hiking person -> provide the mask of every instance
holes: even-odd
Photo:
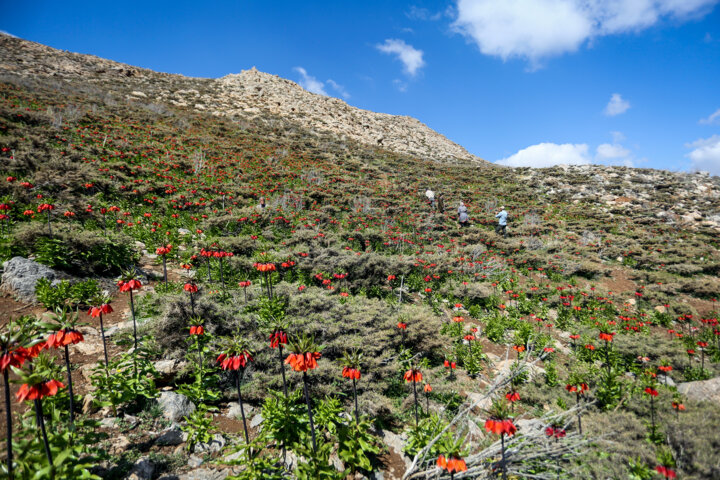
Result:
[[[266,209],[266,202],[265,197],[260,197],[259,202],[259,203],[256,208],[261,211]]]
[[[439,213],[444,213],[444,192],[443,194],[442,192],[438,194],[437,203]]]
[[[500,212],[494,217],[498,219],[498,224],[495,229],[495,232],[499,234],[502,232],[503,237],[506,238],[507,236],[506,228],[507,226],[508,213],[503,205]]]
[[[469,219],[468,212],[467,208],[463,202],[461,201],[458,208],[458,220],[460,227],[465,227],[469,226]]]
[[[432,190],[428,188],[425,194],[432,208],[435,209],[435,194]]]

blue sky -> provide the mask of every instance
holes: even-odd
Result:
[[[218,2],[154,1],[136,2],[0,1],[0,30],[60,49],[86,53],[159,71],[206,77],[219,77],[255,66],[260,70],[294,80],[309,89],[345,99],[350,105],[375,111],[413,116],[484,159],[511,165],[545,166],[557,163],[602,163],[677,170],[705,169],[720,174],[720,0],[502,0],[317,2],[251,1]]]

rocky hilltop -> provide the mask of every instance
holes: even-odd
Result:
[[[0,73],[30,78],[39,76],[50,77],[59,81],[78,81],[106,89],[110,94],[119,94],[129,99],[175,105],[221,116],[229,116],[245,123],[264,121],[270,116],[315,132],[338,136],[342,141],[349,140],[395,152],[450,163],[465,161],[488,164],[414,118],[373,112],[353,107],[341,100],[308,92],[292,81],[258,71],[254,68],[217,79],[196,78],[157,72],[87,55],[58,50],[39,44],[0,33]]]

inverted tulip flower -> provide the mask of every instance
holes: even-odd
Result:
[[[577,373],[571,373],[568,384],[566,384],[565,389],[570,393],[575,393],[576,397],[576,404],[579,405],[581,401],[581,399],[589,389],[588,385],[581,376]],[[582,433],[581,411],[579,408],[578,411],[577,417],[578,423],[578,430],[581,435]]]
[[[360,364],[362,360],[362,352],[356,349],[351,352],[345,352],[342,363],[343,367],[342,372],[342,376],[352,380],[353,394],[355,409],[356,424],[357,422],[359,425],[359,413],[356,388],[356,381],[360,379],[361,375],[360,368]]]
[[[236,384],[238,395],[238,402],[240,406],[246,441],[249,445],[249,438],[241,391],[241,381],[248,363],[253,361],[253,357],[248,347],[246,340],[242,337],[238,333],[225,344],[223,348],[223,352],[218,356],[217,361],[223,370],[230,370],[236,372]]]
[[[53,466],[53,458],[48,439],[44,420],[44,416],[42,402],[44,398],[56,395],[60,389],[65,388],[64,384],[53,377],[52,359],[49,355],[42,353],[37,356],[33,362],[33,369],[29,373],[15,368],[14,372],[19,375],[22,384],[15,395],[18,402],[31,401],[34,403],[37,423],[40,429],[41,436],[44,446],[48,465]]]
[[[7,445],[7,464],[8,478],[13,479],[13,424],[12,419],[9,374],[10,369],[19,369],[30,356],[30,352],[24,347],[30,345],[31,332],[29,328],[24,328],[16,319],[11,319],[0,331],[0,372],[2,372],[4,385],[5,415],[7,433],[6,437]]]
[[[37,212],[41,214],[44,210],[47,214],[47,218],[49,234],[52,236],[51,221],[51,212],[55,207],[54,205],[46,203],[39,205]]]
[[[133,291],[138,290],[142,287],[142,283],[134,277],[134,273],[130,272],[126,272],[117,284],[121,292],[126,292],[130,294],[131,313],[133,324],[134,345],[134,349],[137,349],[137,327],[134,306]]]
[[[454,479],[454,474],[467,471],[467,466],[465,461],[463,458],[463,451],[464,438],[461,437],[457,440],[450,438],[445,439],[438,447],[441,452],[437,459],[436,464],[439,468],[449,473],[451,480]]]
[[[156,254],[162,258],[163,266],[164,282],[166,289],[167,287],[167,256],[172,250],[172,245],[168,244],[167,245],[156,248]]]
[[[269,300],[273,298],[272,283],[271,278],[272,272],[276,272],[276,267],[274,263],[268,263],[270,262],[263,263],[257,262],[253,264],[253,265],[257,271],[263,274],[267,291],[268,296]]]
[[[75,415],[73,387],[69,356],[69,345],[80,343],[84,340],[83,335],[77,330],[78,324],[79,326],[77,313],[69,313],[64,309],[57,309],[55,313],[51,316],[52,326],[54,332],[47,338],[46,342],[47,348],[63,348],[67,375],[69,399],[70,420],[73,424]]]
[[[187,283],[183,286],[184,291],[189,292],[191,306],[192,316],[195,316],[195,308],[194,310],[195,303],[194,298],[194,294],[197,293],[198,289],[197,285],[193,282],[192,281]]]
[[[91,307],[88,313],[92,318],[99,318],[104,355],[106,370],[107,373],[108,363],[109,363],[104,329],[103,314],[108,314],[113,312],[113,308],[109,303],[111,297],[103,295],[95,298],[93,302],[96,306]]]
[[[495,400],[490,411],[490,416],[485,423],[485,430],[490,433],[493,433],[500,436],[501,440],[501,446],[502,462],[501,464],[503,479],[507,480],[506,462],[505,453],[505,436],[512,436],[516,433],[517,429],[509,417],[507,409],[506,403]]]
[[[414,366],[407,370],[402,378],[408,383],[412,382],[413,386],[414,402],[414,407],[416,423],[416,429],[419,423],[418,411],[417,388],[417,383],[423,381],[423,376],[419,368]]]
[[[317,367],[317,360],[321,358],[321,354],[318,347],[315,343],[313,338],[304,335],[301,337],[296,337],[295,341],[290,344],[291,353],[284,362],[288,364],[297,372],[302,372],[303,376],[303,380],[304,394],[308,410],[313,450],[316,451],[316,439],[311,405],[308,391],[309,389],[308,385],[307,372]]]

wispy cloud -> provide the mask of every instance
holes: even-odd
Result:
[[[6,31],[2,30],[0,30],[0,34],[2,34],[15,38],[20,38]]]
[[[503,0],[458,0],[453,28],[476,44],[483,54],[499,57],[503,59],[520,58],[528,60],[533,68],[538,68],[544,59],[577,50],[586,43],[597,37],[644,30],[667,18],[679,20],[702,16],[710,12],[719,0]]]
[[[714,175],[720,175],[720,135],[714,135],[705,139],[699,139],[694,142],[684,145],[688,148],[694,149],[685,156],[692,161],[692,168],[695,170],[707,171]]]
[[[442,18],[444,12],[438,12],[432,13],[429,9],[412,5],[409,10],[404,13],[410,20],[436,21]]]
[[[617,93],[613,93],[604,111],[605,115],[610,116],[614,116],[619,115],[627,111],[630,107],[630,103],[623,99],[621,95]]]
[[[717,110],[709,116],[705,118],[699,120],[699,124],[706,125],[720,124],[720,108]]]
[[[333,80],[328,78],[327,83],[327,84],[343,98],[345,99],[349,99],[350,95],[344,87]]]
[[[405,72],[411,76],[415,76],[419,69],[426,65],[423,59],[423,51],[419,50],[399,39],[386,39],[384,43],[376,45],[376,47],[380,52],[396,56],[396,58],[402,62]]]
[[[306,70],[302,67],[296,67],[293,69],[300,74],[301,78],[299,83],[302,87],[310,92],[326,96],[329,96],[324,87],[324,83],[318,80],[314,77],[308,74]]]
[[[329,79],[325,82],[320,81],[315,77],[311,75],[302,67],[295,67],[294,70],[300,74],[299,85],[308,91],[314,93],[326,96],[331,96],[326,89],[326,84],[335,92],[344,99],[349,99],[351,94],[341,85],[336,82],[332,79]]]

